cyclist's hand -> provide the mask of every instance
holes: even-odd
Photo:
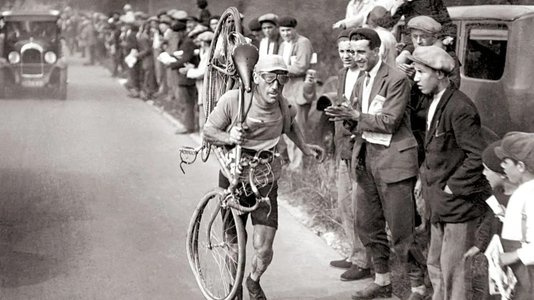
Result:
[[[323,162],[325,158],[325,152],[323,148],[319,146],[311,144],[307,144],[307,146],[308,150],[306,154],[312,156],[317,160],[320,162]]]
[[[229,139],[231,144],[237,144],[239,145],[243,143],[245,139],[246,134],[246,130],[243,128],[239,126],[235,126],[231,128],[229,135],[230,135]]]

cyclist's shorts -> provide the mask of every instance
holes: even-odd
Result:
[[[270,207],[268,203],[262,202],[256,210],[250,213],[246,213],[244,213],[241,217],[245,226],[249,215],[251,215],[252,225],[262,225],[272,227],[277,229],[278,225],[277,193],[278,189],[277,181],[274,181],[259,189],[261,195],[270,197]],[[248,196],[241,197],[240,202],[242,206],[252,206],[255,202],[255,196],[252,191]],[[221,172],[219,175],[219,187],[226,189],[230,185],[228,180]]]

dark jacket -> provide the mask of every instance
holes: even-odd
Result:
[[[376,164],[382,181],[386,183],[394,183],[415,177],[417,173],[417,143],[411,131],[407,106],[410,98],[410,83],[405,74],[394,68],[382,63],[374,80],[369,99],[369,106],[375,98],[380,96],[384,98],[382,112],[377,115],[362,113],[353,131],[356,136],[352,156],[353,165],[359,157],[362,146],[365,142],[362,136],[362,132],[367,131],[378,133],[393,134],[389,147],[384,146],[379,156],[375,157],[366,157],[366,159],[376,159]],[[356,83],[354,95],[356,96],[356,109],[362,112],[362,97],[364,77],[360,77]]]
[[[344,160],[350,160],[352,155],[352,148],[355,140],[350,137],[353,135],[351,131],[345,128],[342,121],[337,121],[339,122],[335,122],[335,128],[334,143],[336,151],[336,155],[339,155],[340,158]],[[338,73],[337,99],[337,103],[342,103],[345,97],[344,95],[346,79],[348,68],[342,68]],[[363,72],[360,73],[363,74]]]
[[[191,63],[198,66],[198,56],[195,56],[194,53],[195,45],[192,39],[185,34],[185,31],[181,31],[177,46],[177,51],[183,51],[183,53],[177,62],[172,63],[168,66],[177,72],[177,85],[182,86],[195,86],[195,80],[188,78],[185,74],[181,74],[178,70],[183,67],[184,67],[185,63]]]
[[[138,58],[141,63],[142,69],[146,70],[152,68],[154,68],[154,61],[152,44],[152,40],[149,35],[145,32],[143,32],[143,33],[139,35],[138,41],[138,45],[139,51]]]
[[[482,173],[483,169],[481,155],[486,145],[482,136],[481,121],[477,110],[473,102],[463,93],[456,89],[449,87],[444,93],[438,105],[429,130],[426,134],[424,142],[425,158],[420,169],[420,173],[423,190],[423,196],[429,205],[432,222],[460,223],[482,216],[488,208],[485,200],[491,196],[491,188]],[[451,189],[452,195],[444,191],[445,185]]]

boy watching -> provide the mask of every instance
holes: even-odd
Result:
[[[534,193],[534,133],[510,132],[505,135],[500,146],[495,148],[495,153],[502,161],[501,165],[506,175],[511,182],[517,184],[518,188],[511,197],[506,210],[501,237],[504,252],[500,258],[501,266],[510,266],[518,281],[515,288],[514,299],[531,299],[534,292],[534,204],[531,197]]]

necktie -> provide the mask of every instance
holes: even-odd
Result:
[[[367,71],[365,74],[366,78],[365,79],[365,86],[367,87],[370,81],[370,75]]]

